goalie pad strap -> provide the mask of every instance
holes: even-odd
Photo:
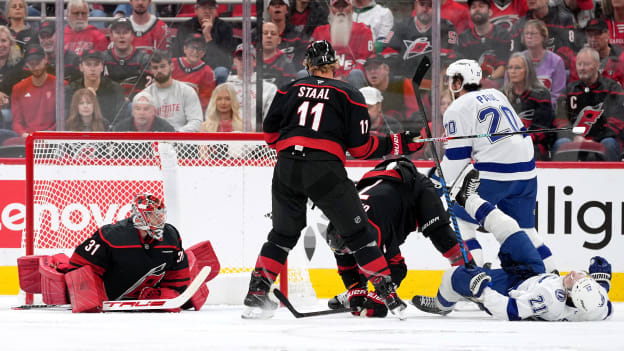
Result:
[[[87,265],[67,273],[65,279],[70,298],[73,313],[90,312],[101,312],[103,303],[107,298],[103,282],[100,277],[95,274],[91,266]]]

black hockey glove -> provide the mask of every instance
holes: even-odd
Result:
[[[351,310],[353,315],[359,316],[359,314],[363,309],[366,301],[366,297],[368,292],[366,289],[358,288],[354,288],[347,291],[348,302],[348,306]]]
[[[607,292],[610,290],[611,284],[611,274],[612,270],[611,265],[606,259],[600,256],[593,256],[590,261],[589,272],[589,276],[598,282],[602,286],[604,287]]]
[[[388,313],[388,309],[384,302],[382,298],[378,296],[376,292],[372,291],[368,293],[364,307],[364,309],[360,312],[360,316],[385,318]]]
[[[423,145],[423,143],[417,143],[412,140],[420,135],[417,133],[406,131],[397,134],[390,134],[390,139],[392,143],[392,147],[390,155],[408,155],[413,153],[419,150]]]

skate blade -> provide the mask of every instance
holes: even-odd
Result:
[[[399,307],[393,310],[391,310],[391,313],[396,316],[399,320],[403,321],[407,320],[406,307],[407,306],[401,306],[403,307]]]
[[[241,315],[241,318],[246,319],[268,319],[272,318],[274,314],[274,310],[269,310],[263,309],[259,307],[248,307],[246,306]]]

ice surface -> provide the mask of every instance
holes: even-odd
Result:
[[[0,350],[64,350],[308,350],[544,350],[624,350],[624,314],[619,313],[624,307],[624,303],[615,304],[615,314],[608,321],[575,323],[563,322],[511,322],[497,321],[471,306],[443,317],[420,312],[412,306],[408,307],[408,320],[402,322],[395,318],[375,319],[358,318],[345,314],[296,319],[284,308],[280,308],[271,320],[244,320],[240,318],[242,306],[207,306],[199,312],[187,311],[180,313],[127,313],[73,314],[69,311],[35,310],[12,310],[18,299],[13,296],[0,296]],[[303,312],[326,308],[326,301],[319,300],[316,305],[295,306]]]

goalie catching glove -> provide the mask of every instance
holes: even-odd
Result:
[[[413,132],[407,131],[403,132],[389,135],[392,144],[392,148],[390,154],[391,155],[399,156],[400,155],[408,155],[413,153],[419,150],[423,145],[423,143],[414,142],[413,139],[419,136],[418,134]]]

